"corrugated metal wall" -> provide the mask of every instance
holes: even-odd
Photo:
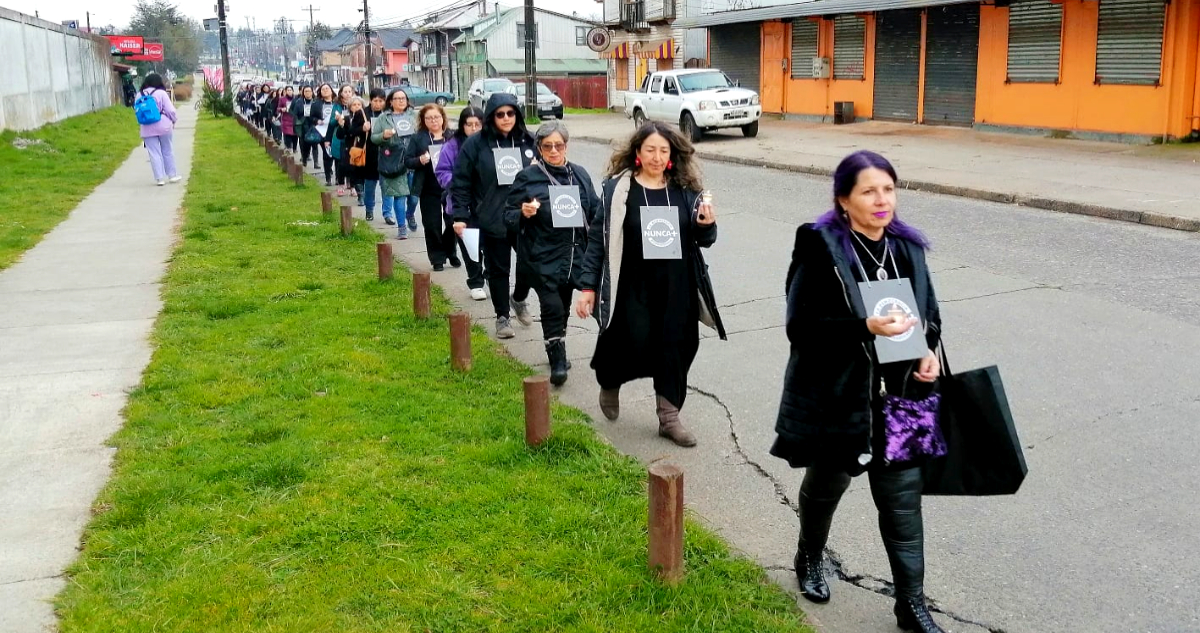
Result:
[[[1061,4],[1052,3],[1048,0],[1014,0],[1009,8],[1009,28],[1007,70],[1008,81],[1016,83],[1058,83],[1061,53],[1063,8]]]
[[[710,29],[710,66],[722,70],[731,78],[740,82],[740,86],[760,92],[761,50],[761,26],[757,23],[716,26]]]
[[[833,79],[864,79],[865,44],[865,20],[861,17],[850,15],[845,15],[834,18],[834,44]]]
[[[806,79],[811,78],[811,59],[818,56],[818,36],[819,28],[817,23],[806,18],[798,18],[792,22],[791,61],[791,79]]]
[[[924,102],[924,123],[935,124],[971,125],[974,121],[979,42],[979,4],[964,4],[929,8],[927,12]]]
[[[920,8],[879,12],[876,19],[874,82],[872,118],[913,122],[917,121],[919,92],[921,17]]]
[[[1104,84],[1158,85],[1160,79],[1165,17],[1165,5],[1162,0],[1101,0],[1099,8],[1099,26],[1097,46],[1097,82]]]

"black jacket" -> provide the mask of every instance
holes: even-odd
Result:
[[[623,218],[625,213],[625,201],[613,201],[621,179],[633,179],[628,174],[621,174],[603,182],[602,204],[590,223],[587,246],[580,278],[580,289],[596,291],[596,302],[593,312],[602,333],[606,329],[612,316],[612,306],[615,296],[612,292],[614,277],[619,278],[623,252],[610,252],[613,216],[618,215]],[[691,233],[695,239],[684,245],[688,250],[688,257],[695,266],[694,275],[700,300],[701,321],[715,329],[723,341],[727,338],[717,305],[709,271],[700,249],[713,245],[717,238],[717,224],[701,225],[694,221],[699,203],[700,192],[683,190],[671,183],[671,196],[682,196],[685,207],[691,209],[693,222]],[[623,231],[623,221],[616,223],[616,230]]]
[[[866,327],[867,310],[857,289],[857,280],[837,230],[806,224],[797,229],[787,281],[786,331],[791,348],[775,430],[779,436],[770,453],[786,460],[794,467],[807,467],[817,463],[834,465],[853,473],[862,471],[858,456],[872,451],[872,390],[876,368],[873,346],[874,336]],[[923,248],[909,241],[890,235],[893,247],[901,250],[913,268],[912,285],[931,350],[936,347],[940,337],[941,319]]]
[[[450,193],[453,203],[455,222],[465,222],[493,237],[504,237],[507,231],[504,219],[504,205],[510,185],[502,186],[497,184],[496,167],[492,149],[515,147],[521,150],[522,168],[529,166],[535,156],[534,138],[526,131],[523,115],[515,95],[504,93],[493,93],[487,102],[484,127],[481,132],[469,138],[463,145],[456,160]],[[502,106],[511,106],[517,110],[517,124],[508,136],[502,135],[495,127],[494,114]]]
[[[363,167],[353,167],[347,162],[347,174],[354,179],[365,179],[370,174],[378,173],[374,171],[368,171],[371,162],[369,156],[378,150],[370,141],[368,131],[364,130],[364,126],[369,120],[364,110],[360,110],[357,114],[351,115],[347,113],[343,144],[345,153],[348,161],[349,148],[356,147],[363,148],[367,155],[367,164]]]
[[[405,160],[405,165],[413,175],[413,179],[410,189],[410,195],[421,196],[423,191],[428,196],[441,196],[443,192],[442,188],[434,173],[434,164],[432,160],[427,164],[422,165],[419,158],[428,151],[431,145],[431,137],[428,132],[422,131],[413,135],[408,144],[408,148]],[[444,133],[443,147],[445,142],[450,140],[451,135]]]
[[[547,289],[554,289],[563,283],[579,289],[590,224],[599,211],[601,204],[590,176],[581,166],[569,163],[566,167],[555,167],[548,165],[532,165],[521,172],[509,190],[505,207],[505,220],[510,229],[517,232],[517,258],[518,274],[522,274],[533,283]],[[584,226],[580,228],[557,228],[553,227],[552,205],[548,189],[554,184],[547,172],[563,185],[574,184],[579,186]],[[541,203],[536,216],[525,218],[521,212],[521,204],[535,198]]]
[[[312,125],[310,118],[311,105],[316,101],[307,101],[298,95],[292,101],[289,107],[289,112],[293,117],[296,135],[302,138],[307,131]]]
[[[323,118],[323,108],[326,102],[317,97],[311,104],[309,108],[308,125],[315,128]],[[324,137],[324,142],[331,142],[333,134],[337,128],[336,116],[331,115],[325,136]],[[330,105],[337,104],[335,99]]]

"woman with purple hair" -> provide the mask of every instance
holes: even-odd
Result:
[[[786,330],[791,349],[771,453],[806,471],[799,496],[801,531],[794,565],[804,597],[819,604],[830,600],[830,588],[823,575],[823,554],[835,510],[852,477],[867,473],[894,582],[896,601],[894,611],[900,629],[925,633],[943,633],[930,614],[924,598],[924,550],[921,508],[922,479],[920,460],[888,461],[882,405],[887,391],[909,400],[927,399],[941,370],[935,350],[940,341],[940,314],[924,254],[930,243],[919,231],[896,218],[896,173],[889,161],[874,152],[860,151],[845,157],[834,174],[833,209],[811,224],[799,226],[786,282],[787,304]],[[898,314],[875,316],[864,304],[858,283],[902,279],[910,280],[920,319]],[[880,364],[875,348],[876,336],[895,337],[921,324],[928,353],[918,360]]]

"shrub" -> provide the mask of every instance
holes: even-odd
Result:
[[[203,82],[203,94],[201,104],[201,108],[206,111],[212,113],[214,117],[232,116],[234,111],[232,95],[223,95],[220,89],[212,86],[207,82]]]

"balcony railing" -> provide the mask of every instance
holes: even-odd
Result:
[[[646,20],[645,9],[645,3],[640,0],[633,2],[623,2],[621,5],[621,28],[628,32],[634,32],[649,31],[650,27]]]
[[[652,12],[648,17],[648,22],[653,23],[668,22],[672,21],[677,17],[676,12],[676,0],[661,0],[661,15],[657,10]]]
[[[426,53],[422,59],[423,66],[446,66],[446,54]]]

